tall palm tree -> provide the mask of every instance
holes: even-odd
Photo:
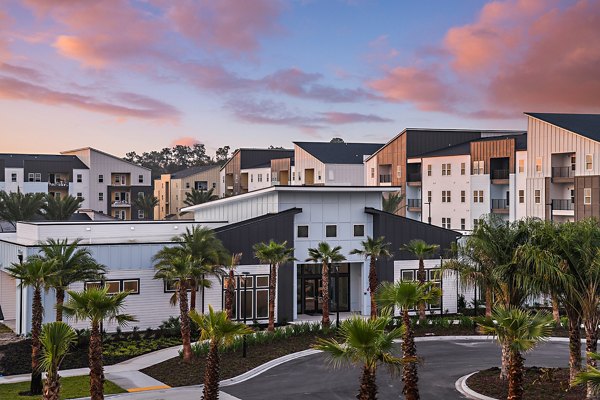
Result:
[[[225,310],[227,315],[230,320],[233,316],[233,304],[235,300],[235,269],[239,264],[242,257],[242,253],[237,253],[232,255],[229,262],[226,266],[228,270],[227,277],[225,284],[226,291],[225,296]]]
[[[190,313],[190,318],[198,325],[200,332],[200,341],[209,340],[209,350],[206,362],[204,381],[203,394],[202,399],[207,400],[217,400],[219,393],[220,367],[219,347],[230,344],[236,337],[252,333],[253,331],[244,324],[231,321],[226,312],[215,312],[210,304],[208,314],[198,314],[194,309]]]
[[[432,255],[438,251],[440,245],[434,244],[429,244],[420,239],[415,239],[406,244],[403,245],[400,250],[406,251],[410,253],[418,259],[418,264],[417,281],[422,285],[427,281],[426,276],[426,272],[424,263],[424,259]],[[424,302],[419,304],[419,318],[422,322],[426,319],[425,308],[426,304]]]
[[[136,207],[144,212],[144,219],[153,220],[154,218],[154,209],[158,206],[159,202],[158,198],[150,194],[141,194],[133,199],[133,202]]]
[[[9,222],[15,227],[17,221],[29,221],[39,214],[44,202],[44,194],[40,193],[30,193],[24,194],[20,191],[8,193],[0,190],[0,220],[4,220]]]
[[[40,364],[40,368],[46,372],[46,378],[43,391],[43,398],[46,400],[59,400],[60,396],[60,384],[59,367],[70,348],[77,341],[77,336],[74,330],[68,324],[59,321],[43,324],[40,340],[42,348]]]
[[[280,243],[270,240],[268,244],[263,242],[255,244],[253,247],[255,253],[255,257],[261,262],[269,264],[270,268],[269,287],[269,316],[268,331],[274,331],[276,290],[277,274],[280,265],[296,260],[293,255],[294,249],[287,247],[287,241]]]
[[[352,250],[349,254],[357,254],[365,257],[365,259],[370,259],[370,265],[368,278],[371,303],[371,318],[375,318],[377,315],[377,305],[375,297],[378,285],[378,281],[376,269],[376,261],[381,258],[386,258],[391,256],[392,254],[389,249],[391,244],[385,241],[385,238],[382,236],[376,239],[372,238],[368,236],[366,241],[361,242],[361,248]]]
[[[320,242],[317,246],[317,248],[308,248],[309,257],[305,260],[308,262],[320,262],[322,265],[322,323],[325,327],[330,325],[329,310],[330,299],[329,290],[329,266],[334,263],[338,263],[347,259],[344,255],[340,253],[341,246],[336,246],[332,248],[327,242]]]
[[[52,196],[48,193],[45,197],[45,203],[42,205],[43,215],[45,219],[55,221],[66,221],[79,209],[81,204],[85,200],[82,198],[77,198],[70,195],[63,197]]]
[[[382,207],[383,211],[394,214],[396,214],[400,208],[401,204],[406,196],[398,192],[389,194],[386,198],[385,195],[382,200]]]
[[[413,331],[410,318],[409,311],[419,304],[431,301],[438,298],[442,295],[441,290],[429,282],[422,284],[411,282],[403,282],[399,281],[394,283],[390,282],[384,282],[377,291],[377,301],[386,311],[398,306],[401,312],[404,329],[402,346],[404,367],[403,370],[403,383],[404,381],[403,394],[407,400],[415,400],[419,399],[417,363],[417,354]]]
[[[183,254],[178,248],[173,248],[165,247],[156,254],[153,259],[155,263],[155,272],[154,279],[161,279],[167,282],[172,282],[175,286],[175,301],[171,301],[172,304],[179,303],[180,317],[180,329],[182,338],[183,350],[183,358],[185,362],[190,362],[193,356],[191,348],[191,338],[187,292],[189,287],[189,278],[192,273],[193,265],[193,261],[192,256]]]
[[[541,341],[550,336],[552,332],[552,316],[544,312],[533,313],[514,307],[499,306],[494,309],[491,317],[479,318],[478,323],[483,334],[495,335],[500,344],[508,343],[509,350],[508,389],[508,400],[522,400],[524,391],[523,385],[524,367],[523,353],[531,350]]]
[[[66,289],[73,283],[88,280],[98,280],[105,272],[105,267],[97,263],[92,257],[90,252],[87,248],[79,247],[80,239],[74,241],[69,244],[67,239],[62,240],[58,239],[49,239],[41,244],[40,256],[47,261],[53,261],[54,269],[52,277],[48,281],[49,287],[55,288],[56,298],[56,321],[62,321],[62,306],[64,302]]]
[[[100,325],[102,321],[116,322],[120,326],[124,326],[131,322],[137,321],[132,315],[122,313],[129,292],[121,292],[114,294],[108,294],[108,287],[100,288],[91,287],[81,292],[72,291],[68,291],[70,298],[63,306],[63,310],[66,315],[73,318],[77,321],[86,320],[90,320],[91,331],[89,344],[90,394],[92,400],[104,400],[104,374],[102,356],[103,349]]]
[[[193,189],[185,194],[186,198],[183,202],[186,206],[191,206],[208,202],[213,201],[218,199],[217,195],[213,194],[214,189],[210,188],[209,190],[203,190]]]
[[[31,340],[32,342],[31,365],[32,373],[30,391],[31,395],[38,395],[42,393],[42,384],[41,373],[39,369],[39,357],[41,349],[40,336],[43,317],[42,290],[47,290],[48,286],[48,281],[53,278],[54,262],[45,260],[39,257],[31,256],[23,263],[14,263],[5,270],[14,278],[19,280],[21,289],[25,287],[33,287]]]
[[[353,316],[340,324],[338,334],[341,341],[334,339],[318,339],[314,348],[326,352],[331,362],[336,368],[345,363],[358,365],[362,366],[362,372],[359,391],[357,398],[361,400],[375,400],[377,395],[376,372],[378,365],[388,366],[392,370],[399,370],[403,364],[402,360],[392,354],[394,340],[401,338],[404,328],[400,327],[388,331],[386,329],[392,321],[391,315],[385,314],[379,317],[366,319],[360,316]]]

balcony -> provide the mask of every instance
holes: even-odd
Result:
[[[574,204],[572,200],[570,199],[552,199],[552,209],[555,210],[574,210]]]
[[[507,199],[492,199],[491,202],[491,212],[494,213],[503,214],[507,214],[509,211],[509,204]]]
[[[509,170],[507,169],[497,169],[491,171],[491,182],[492,184],[505,185],[509,184]]]
[[[410,186],[421,186],[421,184],[422,176],[420,172],[416,173],[408,173],[407,176],[407,185]]]
[[[551,179],[552,183],[574,183],[574,174],[575,172],[571,166],[567,166],[565,167],[552,167],[552,175]]]
[[[111,205],[111,207],[116,208],[127,208],[131,207],[131,205],[129,201],[123,200],[117,200],[119,201],[114,201]]]
[[[70,182],[66,181],[58,180],[54,180],[56,181],[48,181],[48,187],[54,189],[67,189],[69,186]]]
[[[407,199],[407,203],[408,211],[413,212],[420,212],[422,207],[421,205],[422,201],[421,199]]]
[[[380,174],[379,177],[379,182],[380,186],[391,186],[391,174]]]

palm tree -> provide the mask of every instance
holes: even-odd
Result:
[[[88,280],[98,280],[105,272],[105,267],[95,262],[88,249],[79,247],[80,239],[75,240],[69,244],[67,239],[62,240],[50,239],[41,244],[40,256],[47,261],[54,261],[54,274],[48,281],[49,287],[55,288],[56,298],[56,321],[62,321],[62,307],[65,297],[65,291],[72,283]]]
[[[120,326],[124,326],[136,319],[131,315],[122,313],[125,300],[130,292],[121,292],[114,294],[108,294],[108,287],[100,288],[91,287],[81,292],[72,291],[68,291],[70,298],[63,306],[63,310],[66,315],[73,318],[77,321],[84,320],[90,320],[91,329],[89,345],[90,393],[92,400],[104,400],[104,376],[102,356],[102,338],[100,330],[100,325],[102,321],[116,322]]]
[[[144,215],[144,219],[148,219],[150,220],[154,219],[154,209],[158,206],[159,202],[158,198],[152,195],[141,194],[134,198],[133,202],[135,206],[143,211]]]
[[[193,260],[191,255],[185,255],[177,248],[173,248],[165,247],[155,255],[153,259],[155,263],[155,272],[154,279],[161,279],[165,281],[174,283],[176,291],[174,297],[171,301],[171,304],[179,303],[180,315],[180,329],[182,338],[183,350],[183,357],[184,361],[189,362],[192,360],[191,337],[187,293],[189,285],[189,278],[192,273],[193,265]]]
[[[329,310],[330,299],[329,290],[329,264],[338,263],[345,260],[347,258],[340,253],[341,246],[332,247],[326,242],[320,242],[316,248],[308,248],[309,257],[305,261],[320,262],[322,266],[322,323],[325,327],[330,325]]]
[[[400,209],[400,206],[404,199],[405,195],[398,192],[394,193],[391,193],[386,199],[385,195],[382,200],[382,207],[383,211],[394,214]]]
[[[190,313],[190,318],[198,325],[200,332],[200,341],[209,340],[209,352],[206,361],[204,380],[203,394],[202,399],[207,400],[214,400],[218,399],[220,374],[219,367],[220,362],[219,353],[219,347],[230,344],[237,337],[254,332],[244,324],[231,321],[226,312],[215,312],[210,304],[208,314],[198,314],[194,309]]]
[[[53,196],[48,193],[45,197],[45,203],[42,205],[43,215],[45,219],[55,221],[67,221],[79,208],[84,199],[82,198],[77,198],[70,195],[63,197]]]
[[[514,307],[499,306],[494,309],[491,317],[479,318],[478,323],[482,333],[496,336],[499,343],[503,345],[507,343],[509,348],[508,389],[508,400],[519,400],[523,398],[524,359],[522,354],[534,348],[538,343],[551,335],[552,331],[552,316],[544,312],[533,313]]]
[[[597,368],[592,366],[588,366],[586,372],[579,372],[571,381],[572,385],[586,384],[587,386],[592,388],[592,394],[597,395],[600,391],[600,372]],[[591,358],[597,361],[600,361],[600,353],[588,353],[586,358]]]
[[[392,254],[389,248],[391,244],[385,241],[384,236],[374,239],[368,236],[366,241],[362,241],[361,244],[362,248],[352,250],[349,254],[357,254],[365,257],[365,259],[370,258],[370,265],[368,278],[371,303],[371,318],[375,318],[377,315],[377,305],[375,296],[378,285],[378,281],[376,269],[376,263],[377,259],[390,257]]]
[[[9,222],[15,227],[17,221],[30,221],[37,215],[38,215],[44,203],[44,194],[40,193],[30,193],[24,194],[20,191],[8,193],[0,190],[0,220],[4,220]]]
[[[419,400],[417,364],[417,355],[414,337],[414,332],[412,328],[409,311],[419,304],[431,301],[438,298],[442,295],[441,290],[429,282],[422,284],[411,282],[403,282],[399,281],[394,283],[390,282],[384,282],[379,288],[377,294],[377,301],[384,309],[389,310],[397,306],[401,312],[404,329],[402,346],[403,358],[405,365],[403,369],[403,383],[404,381],[403,394],[407,400]]]
[[[293,255],[294,249],[287,247],[287,241],[280,243],[270,240],[268,244],[263,242],[255,244],[253,248],[255,252],[255,257],[261,262],[269,264],[270,268],[269,287],[269,316],[268,331],[274,331],[275,311],[276,285],[279,266],[295,260]]]
[[[32,321],[31,336],[32,342],[31,365],[32,373],[30,391],[31,395],[38,395],[42,393],[42,384],[41,373],[39,370],[39,355],[41,350],[40,337],[41,329],[43,318],[42,290],[47,290],[48,286],[48,281],[53,278],[54,262],[45,260],[39,257],[31,256],[23,263],[14,263],[6,269],[13,278],[18,279],[20,288],[29,287],[33,287],[32,314]]]
[[[353,316],[340,324],[338,333],[341,343],[334,338],[330,339],[318,339],[314,348],[328,353],[329,360],[336,368],[345,363],[358,365],[362,366],[362,373],[360,381],[360,388],[357,398],[361,400],[375,400],[377,395],[376,372],[378,365],[388,366],[392,371],[401,369],[403,361],[392,354],[394,340],[400,338],[404,330],[402,326],[388,331],[386,329],[392,321],[391,315],[385,314],[379,317],[366,319],[360,316]]]
[[[203,190],[193,189],[185,194],[186,198],[183,202],[186,206],[191,206],[208,202],[219,199],[217,195],[213,194],[214,189],[212,188],[208,190]]]
[[[426,281],[426,272],[424,263],[424,259],[434,254],[439,249],[439,245],[433,244],[429,244],[420,239],[414,239],[407,244],[403,245],[400,250],[407,251],[417,258],[419,263],[418,265],[417,280],[422,286]],[[422,322],[426,319],[425,310],[425,302],[419,304],[419,318]]]
[[[235,269],[239,264],[242,257],[242,253],[237,253],[232,255],[229,263],[227,266],[228,270],[227,278],[225,284],[226,291],[225,296],[225,310],[227,315],[230,320],[233,316],[233,305],[235,298],[235,274],[234,276]]]
[[[75,332],[67,323],[60,322],[53,322],[43,325],[40,340],[42,346],[42,350],[40,364],[40,368],[46,372],[46,378],[43,391],[43,398],[46,400],[59,400],[60,396],[59,368],[61,363],[68,352],[70,347],[76,342],[77,336]]]

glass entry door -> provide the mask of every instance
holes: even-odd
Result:
[[[315,314],[322,313],[323,304],[321,270],[321,266],[316,264],[298,264],[297,288],[298,290],[297,296],[298,314]],[[350,287],[349,264],[341,264],[339,274],[339,311],[350,311]],[[335,298],[336,290],[336,278],[335,269],[331,268],[329,279],[329,291],[330,303],[329,308],[331,313],[337,311]]]
[[[322,295],[321,280],[313,278],[304,279],[304,312],[308,314],[312,314],[322,312]]]

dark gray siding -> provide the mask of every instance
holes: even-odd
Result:
[[[0,182],[5,182],[5,164],[4,160],[0,159]]]
[[[241,149],[241,169],[253,168],[264,164],[268,164],[273,159],[290,158],[294,156],[294,150],[284,149]]]
[[[393,263],[394,259],[400,260],[415,259],[412,255],[404,251],[399,251],[400,247],[414,239],[421,239],[430,244],[436,244],[440,246],[440,252],[443,254],[447,250],[451,248],[451,244],[461,235],[457,232],[403,217],[366,207],[365,212],[373,215],[374,231],[374,237],[384,236],[387,242],[391,242],[391,249],[395,255],[391,259],[379,260],[377,263],[377,272],[379,281],[393,281],[394,277]],[[433,257],[439,257],[439,253]]]
[[[254,256],[253,247],[255,243],[266,242],[272,239],[277,242],[287,241],[289,247],[294,247],[294,215],[302,211],[299,209],[291,209],[277,214],[270,214],[215,229],[216,235],[231,253],[243,253],[241,264],[258,264],[259,262]],[[278,321],[291,321],[293,317],[293,305],[296,300],[296,294],[293,290],[294,281],[295,277],[293,273],[293,262],[280,266],[278,273],[279,284],[277,293]]]
[[[407,129],[407,150],[406,148],[407,157],[414,157],[423,154],[476,139],[481,138],[481,132],[465,131],[439,130],[413,130]]]

